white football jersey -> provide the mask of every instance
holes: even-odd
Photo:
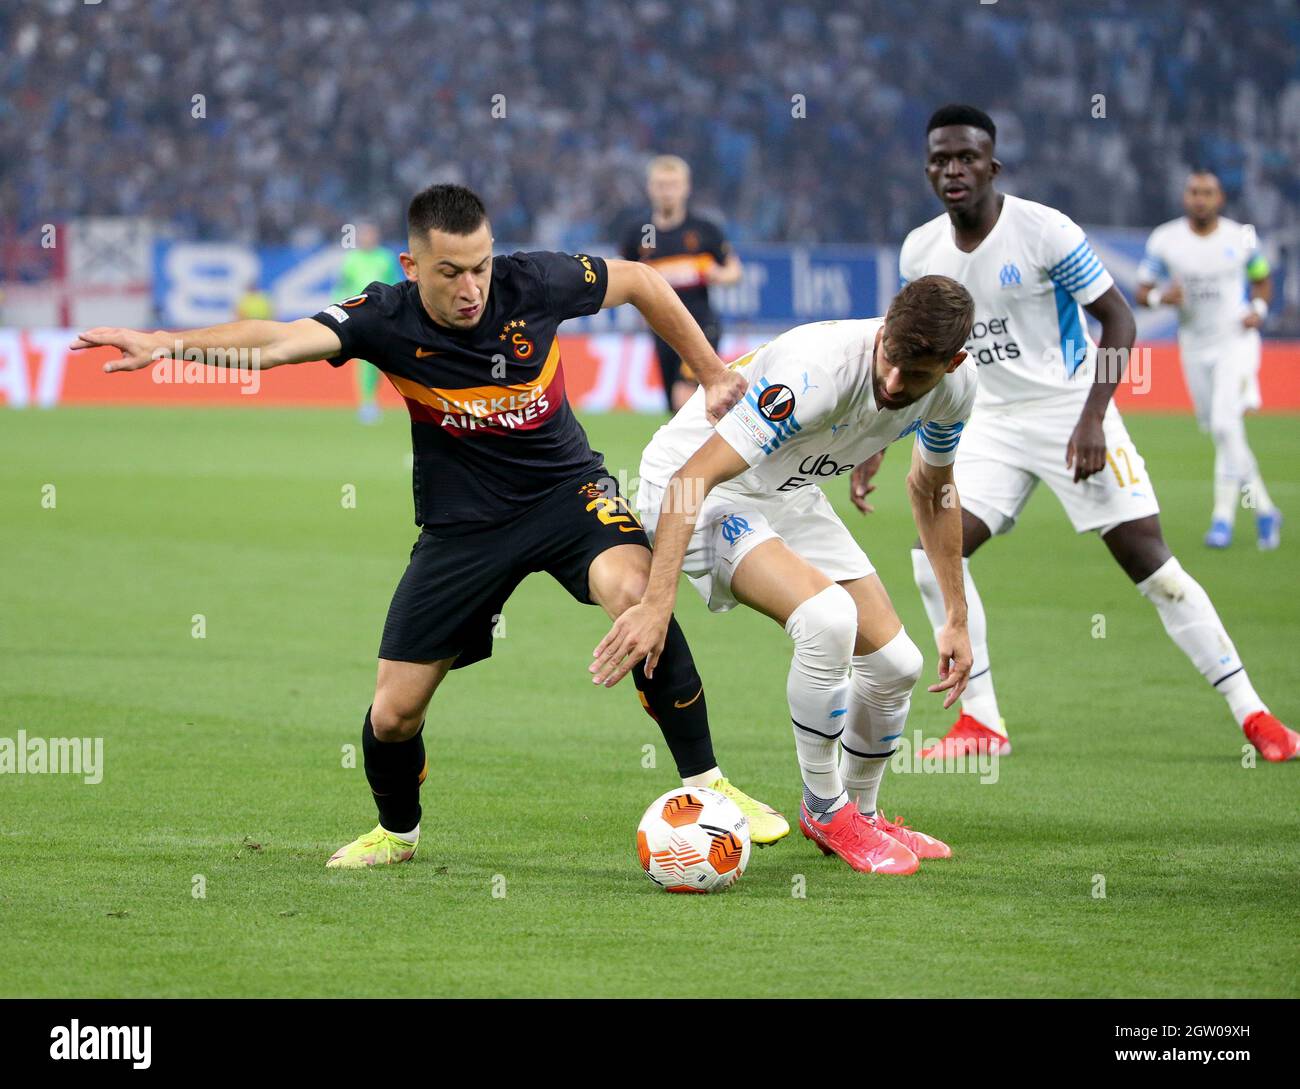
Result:
[[[1095,255],[1082,229],[1063,213],[1037,203],[1004,194],[1001,215],[988,235],[973,252],[965,253],[955,245],[952,225],[946,212],[911,232],[904,241],[898,260],[903,283],[934,273],[957,279],[973,295],[976,321],[966,348],[979,367],[978,405],[997,405],[1077,391],[1084,395],[1093,382],[1096,346],[1088,332],[1082,306],[1092,303],[1113,286],[1113,279]]]
[[[1178,310],[1180,348],[1195,352],[1241,338],[1249,332],[1241,324],[1246,296],[1247,268],[1253,264],[1266,275],[1267,265],[1259,252],[1254,227],[1221,217],[1214,232],[1202,236],[1193,231],[1186,217],[1160,225],[1150,235],[1137,279],[1145,284],[1173,281],[1181,284],[1185,300]]]
[[[745,399],[716,424],[716,432],[752,467],[719,487],[730,492],[756,496],[774,495],[833,480],[896,440],[915,432],[922,457],[932,465],[952,464],[960,436],[974,401],[977,382],[973,367],[965,362],[916,402],[900,410],[881,410],[876,407],[872,374],[876,340],[882,318],[817,322],[793,328],[732,364],[750,383]],[[662,488],[715,431],[705,416],[704,391],[699,388],[673,418],[658,430],[644,451],[639,471],[642,478]]]

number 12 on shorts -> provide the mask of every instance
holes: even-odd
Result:
[[[1141,482],[1133,470],[1128,450],[1124,447],[1118,447],[1113,451],[1107,451],[1106,459],[1120,487],[1132,486]],[[1124,478],[1124,474],[1121,470],[1119,464],[1121,459],[1128,477],[1127,484]]]

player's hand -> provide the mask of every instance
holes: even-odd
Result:
[[[946,624],[935,636],[939,655],[938,673],[941,681],[927,688],[932,693],[947,692],[943,705],[944,710],[949,708],[959,699],[966,688],[973,662],[973,656],[968,632],[965,625]]]
[[[736,371],[724,369],[718,377],[705,384],[706,415],[711,424],[715,424],[743,399],[749,386],[746,379]]]
[[[1259,314],[1251,308],[1242,318],[1242,326],[1247,329],[1256,329],[1260,328],[1262,324],[1262,320]]]
[[[1104,469],[1106,462],[1105,438],[1102,418],[1086,411],[1081,417],[1068,442],[1066,456],[1066,468],[1073,468],[1073,481],[1077,483]]]
[[[664,646],[670,616],[645,603],[639,603],[622,613],[593,653],[595,660],[589,667],[595,684],[611,687],[619,682],[636,664],[644,659],[646,676],[651,676]]]
[[[1182,306],[1184,302],[1184,293],[1180,283],[1174,282],[1161,290],[1160,295],[1160,301],[1162,305],[1166,305],[1178,307]]]
[[[866,501],[866,496],[876,489],[876,485],[871,482],[883,461],[884,449],[855,466],[850,479],[850,497],[853,504],[861,513],[868,514],[874,512],[874,506]]]
[[[149,365],[159,357],[154,353],[161,347],[160,334],[152,334],[129,329],[113,327],[96,327],[81,333],[70,345],[71,350],[82,350],[94,347],[106,346],[115,348],[122,352],[122,358],[105,363],[103,368],[105,372],[134,371]]]

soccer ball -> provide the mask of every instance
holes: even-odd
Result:
[[[637,828],[637,852],[643,868],[649,878],[670,893],[706,893],[720,891],[732,885],[744,873],[751,851],[750,831],[747,818],[733,801],[722,794],[707,788],[683,787],[669,791],[648,807]]]

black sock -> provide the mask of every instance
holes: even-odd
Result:
[[[717,766],[709,731],[706,703],[701,680],[697,672],[690,649],[674,616],[670,621],[664,646],[652,677],[646,677],[642,662],[633,668],[632,677],[644,708],[657,722],[676,763],[679,775],[684,778],[701,773]]]
[[[411,738],[397,742],[383,742],[375,736],[368,708],[363,727],[362,744],[365,773],[378,809],[380,825],[388,832],[399,834],[411,831],[419,824],[422,811],[419,800],[420,787],[427,773],[427,763],[422,735],[423,727]]]

